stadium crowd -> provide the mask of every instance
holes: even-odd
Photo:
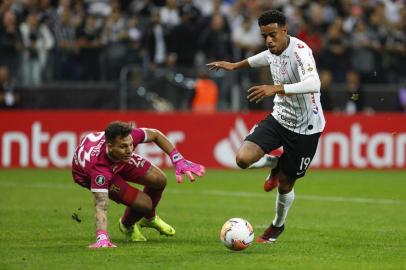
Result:
[[[335,83],[345,83],[349,76],[358,76],[363,83],[399,83],[404,82],[406,72],[404,67],[406,51],[406,12],[404,0],[264,0],[204,0],[200,1],[186,0],[14,0],[2,0],[0,6],[0,66],[7,69],[10,76],[23,85],[36,86],[49,81],[72,81],[117,80],[124,65],[135,64],[145,68],[165,67],[176,68],[198,68],[215,59],[238,60],[260,52],[264,47],[256,19],[261,12],[268,9],[280,9],[286,14],[289,24],[289,33],[304,41],[312,48],[321,76]]]

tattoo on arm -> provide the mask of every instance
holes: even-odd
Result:
[[[107,230],[107,215],[108,197],[108,193],[100,192],[96,192],[92,194],[94,194],[94,198],[96,223],[96,230]]]

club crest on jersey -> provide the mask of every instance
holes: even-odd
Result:
[[[307,66],[307,71],[309,72],[313,71],[313,67],[309,64]]]
[[[96,184],[100,186],[104,185],[105,183],[105,177],[102,175],[98,175],[95,179]]]
[[[304,45],[303,45],[299,43],[298,42],[297,47],[301,49],[304,48]]]

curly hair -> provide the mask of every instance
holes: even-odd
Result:
[[[259,18],[258,17],[258,22],[259,26],[264,26],[269,24],[276,23],[279,25],[277,26],[282,26],[286,25],[286,19],[285,15],[281,12],[277,10],[268,10],[261,14]]]

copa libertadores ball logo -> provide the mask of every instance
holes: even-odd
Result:
[[[95,180],[95,181],[97,185],[102,186],[105,182],[105,177],[102,175],[98,175]]]

